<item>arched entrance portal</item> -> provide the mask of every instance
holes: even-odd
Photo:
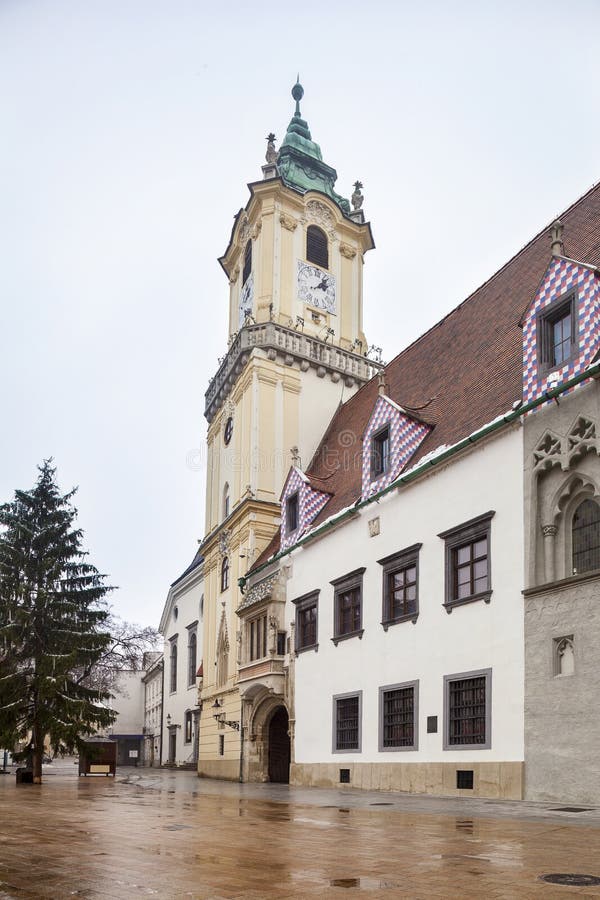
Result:
[[[283,706],[278,706],[271,718],[268,727],[268,773],[270,782],[281,783],[289,783],[290,755],[290,740],[288,732],[289,724],[289,719],[287,711]]]

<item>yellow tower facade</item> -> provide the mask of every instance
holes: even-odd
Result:
[[[309,463],[337,406],[373,375],[362,324],[362,273],[364,254],[374,246],[370,226],[363,218],[360,185],[357,181],[351,204],[335,192],[336,171],[323,162],[321,153],[300,113],[301,84],[292,89],[297,108],[278,153],[270,134],[262,180],[249,185],[250,199],[236,217],[228,246],[220,262],[229,282],[229,348],[206,392],[207,446],[206,532],[201,549],[205,561],[204,638],[198,773],[204,777],[243,778],[243,742],[249,738],[242,717],[240,688],[258,682],[272,692],[282,690],[286,677],[286,639],[275,614],[259,615],[246,622],[238,583],[271,540],[280,525],[279,498],[292,461],[301,466]]]

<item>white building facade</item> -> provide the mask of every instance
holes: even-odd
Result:
[[[172,585],[169,591],[161,619],[159,630],[164,637],[162,721],[162,765],[197,768],[198,755],[200,706],[199,695],[203,678],[202,660],[204,585],[203,558],[197,553],[190,566]]]
[[[150,767],[159,767],[161,759],[163,682],[164,663],[163,654],[159,652],[149,652],[144,654],[143,666],[144,672],[142,680],[144,687],[144,734],[143,765]]]

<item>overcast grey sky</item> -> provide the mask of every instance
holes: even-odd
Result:
[[[364,181],[365,213],[372,223],[376,246],[365,265],[365,329],[370,342],[382,345],[387,360],[457,304],[541,228],[600,177],[599,2],[434,2],[306,0],[301,4],[141,0],[0,0],[0,291],[2,311],[0,501],[35,482],[37,462],[53,455],[62,488],[79,485],[77,503],[91,558],[121,588],[113,602],[123,616],[156,625],[169,585],[193,557],[204,519],[204,471],[188,464],[204,441],[203,394],[226,346],[227,282],[216,260],[227,245],[234,213],[248,201],[247,182],[260,178],[268,130],[282,137],[294,108],[289,92],[298,70],[306,93],[301,107],[327,162],[338,170],[338,191],[349,197],[355,179]]]

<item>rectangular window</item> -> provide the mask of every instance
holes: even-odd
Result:
[[[362,691],[357,693],[334,696],[333,701],[333,752],[356,752],[361,750],[361,735]]]
[[[444,677],[444,749],[489,749],[491,745],[491,685],[492,669],[478,671]]]
[[[417,731],[418,715],[417,711],[418,703],[418,681],[383,687],[379,689],[379,751],[414,750],[418,749]]]
[[[362,582],[365,569],[364,567],[331,582],[334,587],[334,635],[332,639],[336,645],[339,640],[354,636],[362,637],[363,632],[362,625]]]
[[[250,660],[261,659],[267,655],[267,616],[263,615],[253,620],[249,624],[249,632]]]
[[[383,596],[382,623],[385,630],[392,624],[409,620],[416,622],[418,615],[418,565],[419,551],[422,545],[419,543],[378,561],[383,567]]]
[[[317,628],[318,620],[318,603],[319,591],[315,591],[294,600],[293,602],[296,608],[295,623],[295,649],[296,653],[309,649],[317,649],[318,645],[317,640],[318,632]]]
[[[445,541],[445,605],[448,612],[455,606],[479,600],[490,601],[491,597],[490,537],[491,533],[491,520],[495,513],[491,511],[438,535]]]
[[[219,741],[218,740],[219,745],[219,749],[218,750],[219,756],[223,756],[224,754],[224,735],[218,735]]]
[[[540,311],[537,318],[537,343],[538,365],[541,374],[545,374],[562,366],[575,357],[577,350],[577,293],[571,293],[559,298]]]
[[[371,479],[379,478],[389,470],[390,454],[390,430],[389,425],[387,425],[373,436],[371,446]]]
[[[277,656],[284,656],[286,652],[286,631],[277,631]]]
[[[299,523],[299,496],[297,492],[287,499],[286,506],[286,529],[288,535],[296,531]]]

